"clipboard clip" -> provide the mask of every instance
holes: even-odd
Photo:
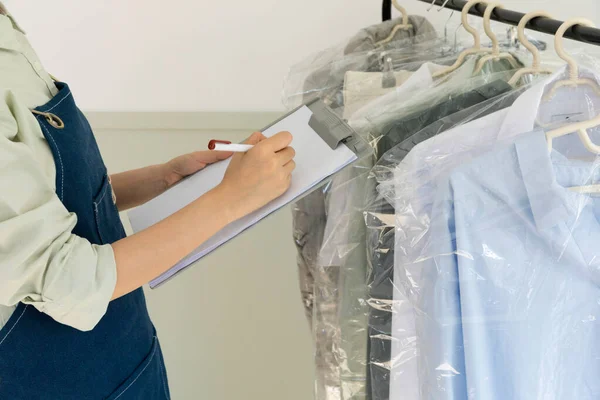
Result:
[[[371,149],[365,141],[358,137],[354,130],[328,106],[321,101],[317,100],[306,105],[313,113],[309,120],[308,124],[323,140],[333,151],[342,143],[359,156],[367,154]]]

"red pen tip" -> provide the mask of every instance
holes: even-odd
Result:
[[[210,140],[208,145],[208,149],[210,150],[214,150],[217,143],[222,144],[231,144],[231,142],[230,141],[218,140]]]

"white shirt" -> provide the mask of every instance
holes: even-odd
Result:
[[[116,265],[111,245],[97,246],[71,233],[77,221],[77,215],[68,212],[55,193],[56,169],[52,154],[37,121],[30,110],[47,102],[57,93],[56,87],[22,32],[9,16],[0,14],[0,250],[0,328],[5,325],[19,302],[30,304],[59,322],[81,330],[91,330],[105,313],[116,284]]]
[[[392,331],[392,364],[390,390],[390,399],[419,399],[418,357],[407,358],[402,355],[418,353],[419,339],[415,332],[414,307],[410,297],[418,293],[419,288],[414,286],[416,282],[420,282],[420,272],[415,262],[425,255],[421,252],[428,237],[434,196],[437,191],[436,183],[459,166],[488,151],[500,141],[510,141],[517,135],[531,131],[536,127],[536,121],[559,124],[565,121],[573,121],[574,117],[583,120],[590,119],[600,111],[600,99],[590,88],[561,89],[551,101],[542,104],[542,97],[553,82],[568,75],[565,67],[551,76],[536,84],[517,99],[514,104],[510,107],[441,134],[414,147],[394,171],[393,180],[380,183],[378,189],[396,208],[396,238],[394,282],[394,297]],[[581,69],[581,74],[599,81],[599,76],[592,72]],[[555,146],[560,147],[560,140],[555,140]]]
[[[471,57],[457,70],[452,73],[443,81],[436,81],[433,76],[437,72],[448,67],[430,62],[426,62],[396,89],[368,103],[356,111],[349,120],[349,125],[358,130],[364,130],[373,125],[383,125],[383,121],[407,115],[414,110],[414,106],[423,107],[431,103],[429,99],[435,99],[443,96],[443,93],[454,92],[464,85],[466,81],[472,78],[472,72],[475,66],[476,58]],[[413,93],[416,89],[431,88],[425,92],[429,98],[424,100],[418,93]],[[437,86],[438,82],[444,83]]]
[[[393,91],[411,77],[414,71],[408,71],[402,70],[400,71],[393,71],[389,73],[383,72],[373,72],[351,71],[346,72],[344,82],[343,96],[344,100],[344,113],[343,115],[345,119],[350,119],[355,112],[370,102],[388,93]],[[389,87],[384,84],[386,79],[394,78],[394,85]]]

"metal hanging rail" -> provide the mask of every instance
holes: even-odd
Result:
[[[574,26],[565,33],[564,37],[581,42],[600,46],[600,29],[580,26]],[[543,33],[554,35],[563,22],[563,21],[540,17],[532,20],[527,24],[526,28]],[[492,14],[492,20],[511,25],[517,26],[519,22],[525,14],[519,12],[506,9],[496,8]],[[463,0],[436,0],[433,4],[441,7],[445,3],[444,8],[457,11],[461,11],[468,2]],[[391,19],[392,8],[392,4],[391,0],[383,0],[383,21]],[[483,16],[486,6],[483,4],[478,4],[471,8],[470,14],[481,17]],[[432,4],[432,0],[416,0],[425,3]]]
[[[382,13],[382,17],[383,21],[386,21],[391,19],[392,11],[392,1],[390,0],[383,0]]]

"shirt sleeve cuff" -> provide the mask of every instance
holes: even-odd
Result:
[[[73,239],[78,243],[71,248],[71,252],[67,262],[62,265],[63,269],[59,274],[60,279],[53,280],[50,284],[47,284],[42,295],[44,301],[32,303],[38,310],[47,314],[56,321],[82,331],[89,331],[93,329],[105,314],[114,293],[117,278],[115,256],[111,245],[91,245],[87,240],[73,236]]]

